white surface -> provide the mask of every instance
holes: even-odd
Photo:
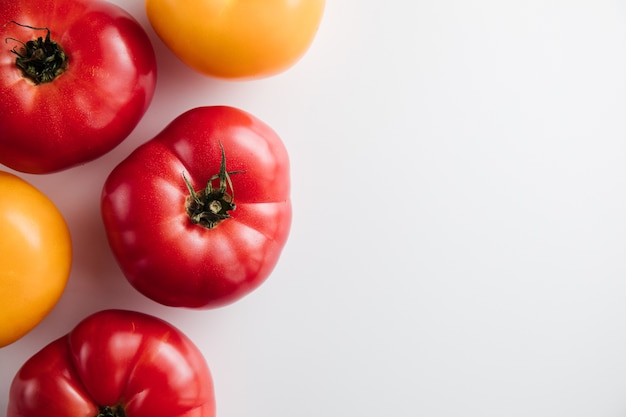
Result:
[[[506,417],[623,417],[626,413],[626,184],[626,3],[622,1],[534,0],[519,1],[401,0],[329,0],[320,32],[308,54],[290,71],[269,79],[243,83],[215,81],[193,73],[173,58],[148,28],[159,56],[160,76],[155,101],[137,130],[115,151],[83,167],[45,177],[23,176],[45,191],[67,216],[75,242],[75,264],[69,287],[55,311],[27,337],[0,351],[0,411],[5,409],[9,382],[20,364],[49,341],[68,331],[81,318],[102,308],[130,308],[158,315],[181,328],[199,345],[211,367],[216,385],[218,417],[354,416]],[[179,310],[158,306],[132,290],[121,275],[107,247],[98,209],[100,188],[109,170],[135,147],[158,132],[171,119],[193,106],[227,103],[251,112],[270,124],[284,139],[292,160],[294,219],[291,237],[275,272],[259,290],[232,306],[210,311]],[[146,25],[142,0],[116,0]]]

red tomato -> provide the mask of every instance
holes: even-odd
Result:
[[[65,416],[70,417],[138,417],[151,416],[174,417],[215,417],[215,408],[213,384],[209,369],[200,351],[184,334],[166,322],[146,314],[120,310],[106,310],[87,317],[68,334],[49,344],[29,359],[20,369],[11,384],[7,417]]]
[[[156,81],[156,59],[148,36],[136,20],[118,6],[99,0],[27,0],[3,2],[0,12],[0,38],[5,47],[0,49],[0,163],[19,171],[31,173],[46,173],[62,170],[94,159],[111,150],[129,135],[146,111],[152,99]]]
[[[281,140],[271,128],[250,114],[232,107],[217,106],[196,108],[181,115],[154,138],[141,146],[115,168],[106,181],[102,196],[102,213],[109,242],[121,269],[132,285],[146,296],[165,305],[204,308],[216,307],[235,301],[261,284],[275,267],[288,236],[291,220],[289,165],[287,152]]]

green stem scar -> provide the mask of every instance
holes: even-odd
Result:
[[[5,39],[5,44],[11,40],[19,43],[19,51],[16,45],[11,51],[16,57],[15,64],[21,71],[23,76],[34,83],[36,85],[51,82],[67,70],[69,58],[58,43],[50,39],[51,34],[49,29],[24,25],[12,20],[4,25],[5,28],[9,23],[36,31],[42,30],[47,32],[45,38],[41,36],[35,39],[25,42],[10,37]]]
[[[208,179],[206,187],[202,190],[196,191],[183,173],[183,178],[189,192],[185,205],[186,212],[193,224],[199,225],[208,229],[213,229],[223,221],[231,217],[229,212],[235,210],[236,206],[234,202],[234,190],[229,176],[243,171],[236,171],[228,172],[226,169],[226,161],[224,149],[220,142],[221,154],[221,161],[219,173]],[[214,187],[213,183],[218,179],[218,185]]]
[[[126,415],[122,406],[113,407],[109,407],[107,406],[105,407],[101,407],[98,414],[94,417],[126,417]]]

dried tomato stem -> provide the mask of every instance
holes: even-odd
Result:
[[[46,36],[25,42],[12,38],[5,38],[6,44],[10,40],[14,40],[20,44],[19,50],[15,47],[10,51],[17,56],[15,62],[16,66],[20,69],[24,77],[30,80],[36,85],[51,82],[67,70],[69,58],[58,43],[50,39],[51,34],[49,29],[37,27],[21,24],[15,21],[9,21],[5,26],[10,23],[37,31],[42,30],[46,30]]]
[[[115,407],[108,407],[110,406],[102,407],[100,408],[99,413],[94,417],[126,417],[125,411],[121,405],[119,405]]]
[[[186,212],[192,223],[210,229],[214,228],[223,221],[231,217],[229,212],[235,210],[236,206],[234,202],[234,192],[230,176],[241,171],[236,171],[228,172],[226,169],[226,161],[224,149],[220,142],[221,154],[221,159],[220,170],[218,174],[213,176],[208,180],[205,188],[199,191],[195,191],[192,185],[183,173],[183,178],[190,194],[187,199],[185,206]],[[218,186],[214,188],[213,181],[219,180]]]

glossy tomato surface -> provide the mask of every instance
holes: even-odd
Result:
[[[115,168],[105,182],[102,197],[102,213],[109,243],[122,270],[132,285],[149,298],[166,305],[199,308],[218,307],[232,302],[249,293],[264,281],[275,267],[288,237],[291,221],[290,182],[288,154],[279,136],[267,125],[253,115],[233,107],[215,106],[196,108],[183,113],[154,138],[141,146]],[[220,201],[208,201],[203,212],[191,196],[205,194],[209,184],[212,190],[223,197]]]
[[[0,170],[0,347],[13,343],[34,328],[56,305],[66,286],[72,265],[72,248],[70,234],[65,219],[50,199],[31,184],[12,174]]]
[[[242,1],[220,0],[188,0],[183,2],[175,0],[146,0],[147,15],[154,30],[167,46],[184,62],[199,72],[217,77],[231,79],[250,79],[270,76],[286,70],[298,61],[309,48],[317,32],[324,10],[325,0],[250,0]]]
[[[146,314],[123,310],[105,310],[85,318],[69,333],[46,346],[27,361],[18,372],[11,385],[7,417],[36,417],[49,416],[82,417],[213,417],[215,413],[213,382],[206,361],[196,346],[180,331],[165,321]]]
[[[129,135],[146,111],[152,99],[156,81],[156,59],[149,39],[144,30],[132,16],[118,6],[99,0],[27,0],[4,2],[0,8],[0,37],[3,41],[0,50],[0,163],[19,171],[31,173],[47,173],[61,170],[90,161],[111,150]]]

